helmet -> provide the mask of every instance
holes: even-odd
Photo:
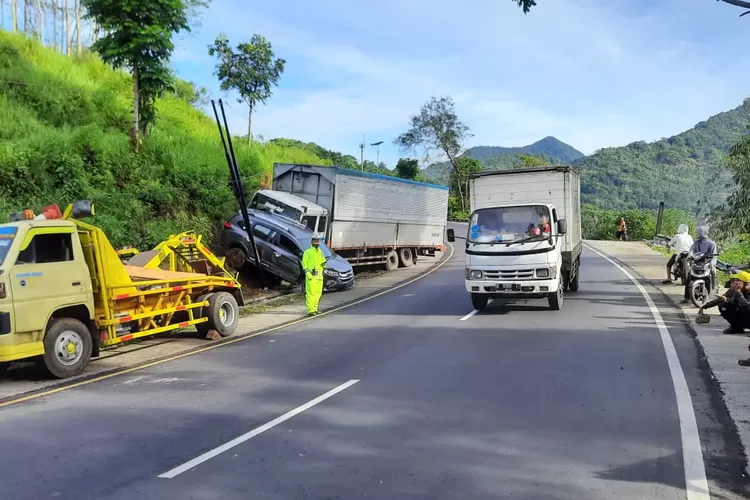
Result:
[[[746,271],[741,271],[739,272],[731,275],[731,279],[736,279],[745,283],[750,283],[750,272]]]

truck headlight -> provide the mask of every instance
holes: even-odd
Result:
[[[480,270],[471,270],[469,273],[469,278],[473,280],[478,280],[482,279],[483,275],[482,271]]]
[[[549,269],[545,268],[541,268],[543,269],[536,269],[536,273],[537,277],[542,278],[548,278],[549,276]]]

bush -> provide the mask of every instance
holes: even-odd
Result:
[[[613,240],[619,225],[620,217],[624,217],[628,230],[628,234],[631,240],[650,240],[656,235],[657,217],[657,210],[633,209],[621,211],[605,210],[587,204],[582,206],[582,230],[584,239],[601,240]],[[689,213],[676,209],[665,209],[663,214],[661,234],[674,235],[680,224],[688,224],[691,234],[695,234],[695,217]]]
[[[76,58],[67,57],[22,35],[0,31],[0,170],[0,208],[7,213],[29,208],[38,210],[51,203],[66,204],[79,199],[92,199],[96,205],[96,215],[91,222],[103,228],[116,247],[131,245],[143,249],[149,248],[171,233],[194,229],[210,240],[225,219],[233,215],[239,207],[228,185],[229,176],[223,149],[214,120],[191,105],[195,100],[192,94],[184,92],[185,82],[181,82],[178,93],[160,99],[157,104],[158,118],[139,155],[132,154],[127,133],[131,118],[131,79],[126,73],[112,70],[91,53]],[[274,144],[258,144],[248,147],[244,141],[234,140],[237,160],[248,193],[252,193],[262,181],[270,178],[273,162],[331,164],[306,150]]]

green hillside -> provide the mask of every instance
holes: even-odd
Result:
[[[476,146],[467,150],[462,156],[467,156],[480,161],[487,170],[493,170],[513,168],[523,164],[520,158],[521,155],[533,155],[546,160],[551,164],[569,164],[583,157],[583,153],[553,137],[547,137],[530,145],[518,147]],[[443,162],[430,165],[423,170],[424,177],[433,182],[447,185],[451,169],[450,163]]]
[[[723,159],[731,146],[745,133],[750,122],[750,98],[735,109],[718,114],[675,136],[650,143],[640,141],[622,147],[604,148],[591,155],[568,161],[547,151],[531,152],[532,144],[527,153],[546,159],[549,164],[569,164],[582,169],[582,201],[605,209],[622,210],[641,208],[654,209],[663,200],[667,206],[694,212],[711,208],[722,202],[729,191],[726,186],[732,178],[722,165]],[[512,168],[520,164],[519,153],[508,152],[506,148],[492,148],[480,147],[477,154],[474,147],[464,153],[480,160],[487,171]],[[424,170],[424,175],[432,181],[447,185],[450,168],[448,162],[431,165]],[[497,151],[497,156],[490,156]]]
[[[0,203],[0,220],[8,213],[31,207],[37,210],[49,203],[68,203],[77,199],[93,199],[98,209],[93,222],[103,227],[117,246],[131,244],[146,249],[170,233],[194,228],[209,237],[225,218],[236,211],[236,203],[227,185],[228,173],[223,151],[214,121],[191,105],[192,98],[187,82],[178,82],[180,91],[157,101],[158,119],[138,156],[131,152],[128,134],[131,117],[131,79],[127,74],[112,70],[91,53],[78,58],[65,56],[21,35],[0,31]],[[248,189],[256,188],[263,175],[270,173],[274,162],[296,162],[332,164],[301,148],[270,143],[249,147],[235,140],[237,160]]]

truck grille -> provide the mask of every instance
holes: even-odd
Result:
[[[485,278],[489,280],[518,280],[533,279],[534,275],[534,269],[524,269],[522,270],[501,270],[503,271],[489,270],[483,271]]]

